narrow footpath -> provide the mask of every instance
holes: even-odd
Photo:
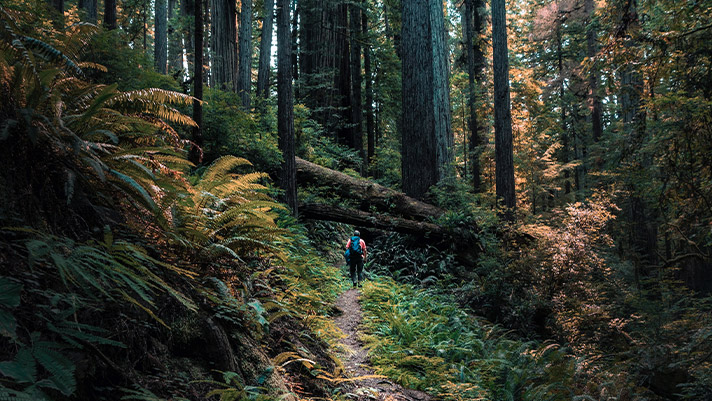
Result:
[[[335,323],[346,336],[340,342],[348,352],[343,357],[347,377],[355,378],[375,374],[369,364],[367,352],[359,338],[358,329],[362,319],[362,312],[359,302],[359,289],[350,289],[342,294],[336,301],[336,307],[342,313],[334,319]],[[407,389],[384,378],[367,378],[353,381],[355,387],[351,392],[354,400],[403,401],[430,401],[434,398],[423,392]]]

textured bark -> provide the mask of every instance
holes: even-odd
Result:
[[[603,126],[602,125],[602,103],[598,88],[600,79],[598,69],[594,67],[591,70],[589,77],[589,100],[591,111],[592,133],[592,138],[594,142],[598,142],[602,135]],[[594,25],[592,21],[595,10],[595,5],[594,0],[585,0],[585,10],[587,18],[586,29],[587,51],[587,55],[590,60],[594,60],[598,52],[597,39],[597,33]]]
[[[363,162],[363,166],[366,166],[367,160],[363,144],[363,120],[362,97],[361,50],[361,8],[363,1],[349,5],[350,13],[349,19],[350,31],[350,62],[351,82],[352,86],[351,91],[350,107],[351,111],[352,136],[353,148],[358,151]],[[362,169],[361,174],[363,175],[365,171]]]
[[[366,161],[368,166],[375,154],[375,128],[373,104],[373,94],[371,58],[371,43],[368,28],[368,14],[367,10],[363,10],[362,15],[362,36],[364,40],[364,47],[363,51],[364,55],[365,94],[365,103],[364,108],[366,115],[367,147],[367,156]]]
[[[468,150],[472,160],[471,164],[472,184],[475,193],[482,192],[481,172],[479,160],[481,151],[483,125],[477,114],[477,86],[483,82],[484,52],[480,38],[484,30],[484,24],[485,20],[481,13],[484,6],[484,0],[465,0],[462,22],[464,32],[467,61],[469,91],[468,96],[468,126],[470,134],[469,148]]]
[[[432,223],[423,222],[390,216],[385,214],[379,214],[324,204],[301,204],[299,206],[302,217],[314,219],[331,221],[378,229],[422,236],[423,235],[442,237],[449,232],[444,228]]]
[[[155,32],[154,55],[154,60],[157,71],[162,74],[167,74],[167,7],[166,0],[155,0]]]
[[[506,22],[506,9],[504,0],[492,0],[493,67],[494,71],[494,119],[495,131],[496,195],[502,201],[502,205],[510,210],[504,216],[512,220],[514,210],[516,205],[513,157],[512,130],[512,121],[510,105],[509,71]]]
[[[194,72],[193,79],[194,91],[193,95],[196,99],[193,103],[193,119],[197,125],[193,131],[193,140],[197,146],[202,147],[203,143],[202,128],[202,105],[200,102],[203,97],[203,25],[202,0],[196,0],[194,4],[194,45]],[[193,147],[190,158],[193,163],[198,164],[202,159],[202,151],[198,151],[197,147]]]
[[[168,10],[167,14],[168,22],[167,28],[168,44],[168,68],[171,73],[183,70],[183,46],[180,31],[176,31],[174,23],[174,17],[178,0],[168,0]]]
[[[88,23],[96,24],[97,20],[98,12],[98,0],[78,0],[78,7],[84,10],[85,14],[84,15],[83,21],[90,22]]]
[[[225,90],[237,92],[237,74],[238,70],[237,61],[237,29],[236,2],[233,0],[211,0],[212,17],[211,34],[211,38],[213,53],[212,74],[215,87]]]
[[[182,33],[184,42],[185,58],[187,65],[187,72],[194,71],[195,67],[194,53],[195,45],[195,35],[194,28],[195,24],[186,24]],[[180,7],[181,15],[187,19],[195,15],[195,2],[199,0],[180,0]]]
[[[296,168],[298,176],[300,182],[312,182],[331,187],[335,192],[347,197],[361,201],[363,209],[369,210],[372,206],[383,212],[396,213],[409,219],[423,220],[436,218],[444,214],[444,210],[410,197],[405,194],[377,184],[369,180],[356,178],[343,173],[320,166],[296,157]]]
[[[298,215],[296,182],[295,149],[293,110],[292,78],[291,69],[291,41],[289,0],[277,0],[277,31],[278,71],[277,75],[278,105],[278,144],[283,156],[283,160],[279,178],[280,186],[284,192],[285,202],[292,210],[294,216]]]
[[[452,160],[452,144],[453,140],[450,123],[447,62],[445,55],[445,36],[442,3],[438,0],[420,0],[402,2],[402,83],[403,87],[402,140],[402,165],[403,187],[407,195],[422,199],[430,187],[435,184],[447,174]]]
[[[242,0],[242,4],[240,16],[239,41],[239,59],[237,87],[237,92],[241,99],[242,106],[245,110],[249,110],[250,106],[251,76],[252,46],[252,0]]]
[[[117,28],[117,17],[116,0],[104,0],[104,25],[107,30],[112,30]]]
[[[259,60],[257,84],[257,96],[265,99],[269,97],[269,82],[271,51],[273,27],[274,13],[274,0],[265,0],[264,3],[263,20],[261,36]]]

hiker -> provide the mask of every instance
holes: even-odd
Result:
[[[365,241],[360,238],[360,232],[356,230],[346,244],[346,249],[345,256],[350,268],[350,276],[354,287],[360,286],[360,282],[363,281],[363,271],[364,263],[367,258],[367,251]]]

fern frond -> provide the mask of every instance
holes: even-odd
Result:
[[[26,36],[21,36],[20,39],[26,48],[34,50],[33,54],[38,55],[47,61],[59,64],[63,66],[68,70],[78,76],[82,76],[83,72],[79,66],[75,62],[71,60],[63,53],[52,46],[40,40]]]

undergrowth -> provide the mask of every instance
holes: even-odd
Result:
[[[557,344],[514,341],[506,331],[485,321],[474,318],[458,307],[455,300],[431,290],[416,289],[409,285],[399,284],[388,278],[380,278],[364,285],[361,301],[364,312],[365,340],[370,351],[370,357],[377,373],[385,375],[405,386],[426,391],[447,400],[570,400],[574,395],[571,389],[576,363]]]

